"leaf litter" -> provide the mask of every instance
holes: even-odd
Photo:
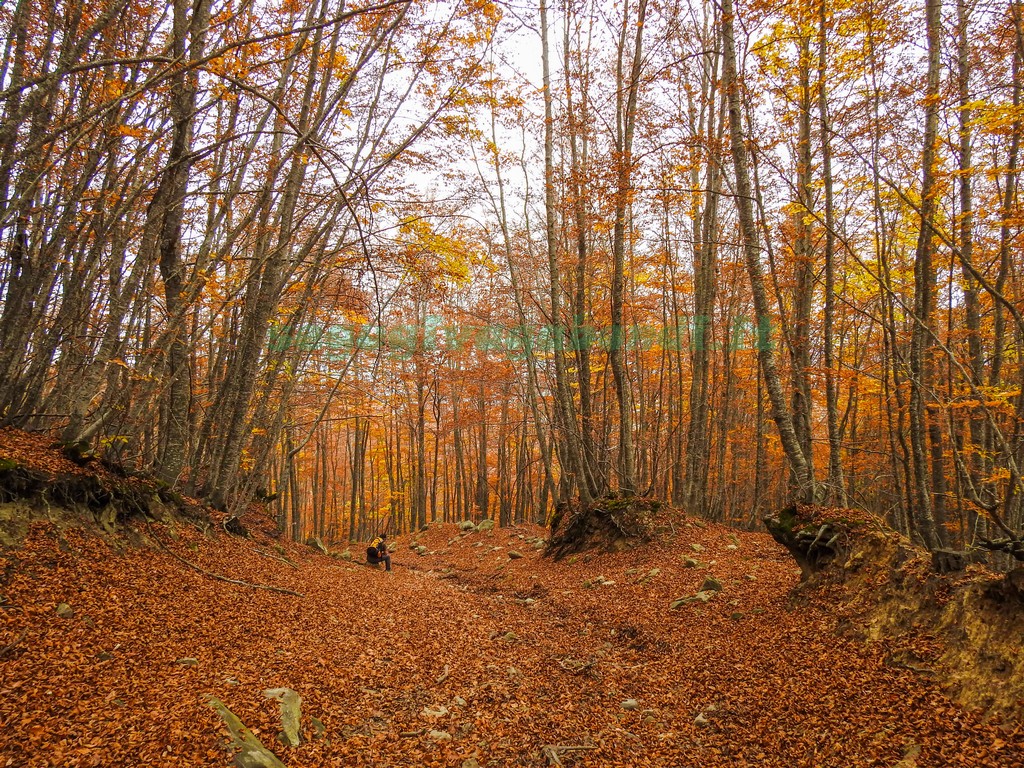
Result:
[[[398,540],[392,574],[323,555],[295,543],[284,544],[281,559],[260,554],[275,544],[256,526],[252,540],[156,521],[136,534],[158,539],[162,547],[120,547],[90,529],[33,522],[21,548],[0,550],[0,722],[0,766],[214,766],[231,764],[226,728],[206,701],[215,696],[288,766],[896,766],[1023,766],[1024,740],[1020,727],[1001,727],[955,705],[931,677],[886,662],[885,648],[842,638],[827,606],[791,599],[799,569],[766,534],[739,532],[678,517],[674,532],[631,552],[577,555],[555,563],[535,547],[546,531],[533,525],[467,533],[448,523]],[[301,695],[304,744],[288,748],[278,740],[280,709],[263,691],[286,687]],[[303,593],[304,598],[216,581],[183,564],[166,550],[210,573]],[[710,598],[671,608],[672,601],[699,593],[710,576],[722,585]]]

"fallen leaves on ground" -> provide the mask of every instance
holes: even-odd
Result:
[[[392,574],[324,556],[297,544],[287,544],[284,562],[265,541],[209,535],[186,523],[141,525],[134,536],[150,546],[123,548],[86,529],[35,522],[23,546],[0,554],[0,766],[227,766],[226,730],[205,699],[219,698],[288,766],[547,766],[833,766],[1023,766],[1024,738],[1020,729],[1001,729],[954,705],[930,678],[887,663],[885,649],[840,638],[827,608],[789,597],[799,569],[767,535],[680,520],[657,543],[626,553],[578,556],[554,563],[534,547],[541,528],[524,527],[465,533],[448,524],[398,541]],[[301,694],[306,743],[293,749],[278,743],[279,704],[262,693],[280,686]],[[213,574],[302,592],[304,599],[212,580],[170,556],[164,547]],[[672,610],[670,602],[701,591],[709,575],[721,582],[722,591]],[[312,717],[322,721],[326,736],[317,739]],[[423,556],[408,547],[413,541],[427,548]]]

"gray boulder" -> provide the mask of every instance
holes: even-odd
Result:
[[[302,743],[300,730],[301,714],[301,697],[297,692],[289,688],[282,687],[264,690],[264,695],[268,698],[276,700],[280,703],[282,731],[279,738],[286,746],[297,747]]]
[[[306,542],[306,545],[315,550],[323,554],[328,555],[330,554],[320,537],[314,536],[309,536]]]
[[[675,599],[670,605],[670,609],[677,609],[685,605],[693,603],[706,603],[710,601],[716,593],[709,590],[701,590],[694,595]]]
[[[714,577],[710,575],[706,577],[700,591],[709,591],[718,592],[722,591],[723,587],[720,581]]]

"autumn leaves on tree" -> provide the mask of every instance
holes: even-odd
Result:
[[[145,6],[130,0],[18,3],[0,12],[6,49],[0,85],[0,421],[51,430],[229,508],[255,496],[274,499],[281,524],[296,536],[361,537],[388,515],[398,529],[465,517],[544,521],[560,502],[644,494],[718,520],[746,524],[794,497],[865,508],[932,547],[978,543],[1017,553],[1024,520],[1024,414],[1018,184],[1024,31],[1018,2],[755,2],[678,5],[635,0],[616,6],[578,0],[515,9],[491,2],[279,3],[258,8],[213,0]]]

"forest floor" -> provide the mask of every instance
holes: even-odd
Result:
[[[19,546],[0,550],[0,766],[228,766],[227,730],[206,699],[218,697],[288,766],[745,766],[826,767],[1024,766],[1024,730],[991,723],[953,703],[931,677],[893,663],[893,644],[865,644],[836,634],[838,619],[823,601],[797,590],[798,568],[767,534],[738,532],[676,515],[655,544],[620,554],[586,554],[554,562],[536,549],[544,529],[524,527],[464,533],[451,523],[398,539],[392,574],[328,556],[300,544],[277,544],[257,519],[247,520],[252,538],[229,536],[180,519],[152,522],[112,536],[52,510],[31,524]],[[285,686],[301,694],[305,743],[292,749],[278,742],[279,704],[263,692]],[[294,591],[300,596],[226,583],[185,565],[183,559],[209,573]],[[670,609],[671,602],[700,592],[711,575],[722,585],[715,595]]]

